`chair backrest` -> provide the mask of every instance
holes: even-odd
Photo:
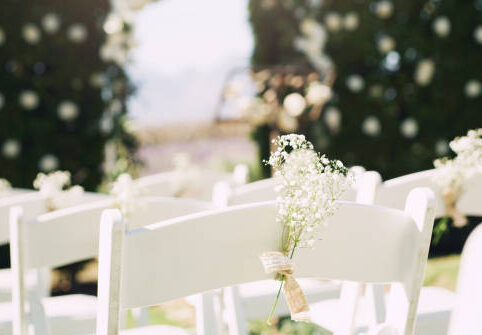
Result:
[[[21,206],[23,209],[23,219],[27,221],[47,212],[46,200],[36,191],[23,191],[16,195],[0,199],[0,245],[9,242],[9,213],[11,208],[15,206]],[[107,198],[108,196],[96,193],[85,192],[79,202],[80,203],[87,203],[101,200]]]
[[[420,187],[426,187],[431,189],[434,193],[436,201],[435,212],[435,218],[446,216],[446,211],[440,187],[433,181],[437,171],[433,169],[403,176],[382,182],[380,177],[376,178],[377,172],[371,172],[361,177],[360,188],[365,190],[361,192],[367,194],[367,202],[386,207],[399,209],[403,209],[406,197],[413,188]],[[457,203],[457,208],[463,213],[467,215],[474,215],[478,216],[482,215],[482,175],[474,175],[464,186],[464,191]],[[379,285],[368,285],[366,293],[370,307],[369,312],[371,325],[384,320],[386,311],[384,297],[384,288]],[[353,314],[350,318],[353,325],[355,315]],[[346,291],[350,290],[350,286],[346,285]],[[342,289],[342,296],[345,289],[344,286]],[[370,202],[371,196],[374,202]]]
[[[20,283],[13,295],[16,314],[20,318],[14,328],[23,329],[25,322],[23,317],[25,301],[23,283],[23,276],[27,270],[48,267],[56,267],[91,258],[96,257],[98,253],[99,229],[99,224],[102,211],[113,206],[114,200],[108,199],[77,206],[45,214],[29,221],[24,220],[19,212],[19,207],[12,208],[10,223],[12,271],[16,274],[14,280]],[[187,199],[159,198],[142,198],[139,205],[139,209],[129,217],[129,226],[135,228],[145,224],[213,208],[211,203]],[[24,332],[17,332],[16,334],[24,334]]]
[[[119,212],[114,210],[105,211],[102,217],[99,262],[99,309],[97,335],[117,334],[119,309],[151,305],[207,290],[270,278],[264,272],[258,258],[263,252],[278,250],[282,228],[276,222],[276,206],[274,202],[244,205],[191,215],[150,225],[128,232]],[[397,326],[401,334],[410,334],[427,256],[433,221],[433,195],[429,189],[417,189],[408,196],[406,212],[396,210],[347,202],[340,202],[338,212],[330,218],[322,240],[311,250],[301,249],[295,256],[296,276],[348,280],[367,282],[397,282],[401,284],[392,291],[400,304],[396,312],[388,315],[391,323]]]
[[[0,244],[4,244],[8,243],[10,239],[9,232],[9,217],[10,209],[15,206],[21,206],[24,208],[25,218],[30,219],[34,218],[46,212],[46,203],[44,198],[37,192],[31,192],[0,199]]]
[[[381,183],[377,189],[375,201],[375,204],[388,207],[401,209],[404,205],[404,201],[410,190],[416,187],[427,187],[433,190],[435,194],[437,204],[436,217],[441,217],[446,215],[445,204],[443,200],[440,187],[432,180],[438,171],[432,169],[395,178]],[[464,191],[457,203],[457,208],[463,213],[467,215],[482,216],[482,175],[479,174],[474,176],[464,184]]]
[[[187,198],[193,198],[207,201],[211,200],[212,191],[215,184],[221,181],[226,182],[230,185],[237,185],[242,184],[248,176],[242,175],[246,171],[240,166],[236,167],[234,173],[218,172],[204,169],[197,171],[195,176],[191,176],[192,178],[183,180],[184,176],[180,175],[181,171],[170,171],[138,178],[135,182],[142,190],[142,194],[146,196],[162,196],[166,197],[179,196],[174,193],[178,192],[179,184],[188,184],[181,186],[181,196]],[[186,170],[186,175],[190,172]]]
[[[213,190],[213,202],[220,207],[228,205],[238,205],[256,202],[262,202],[275,200],[277,196],[276,187],[280,181],[278,178],[269,178],[257,181],[236,187],[233,187],[227,183],[221,182],[216,184]],[[356,182],[354,186],[346,191],[343,195],[341,200],[348,201],[356,201],[358,193],[358,183]],[[365,174],[365,169],[357,166],[354,170],[357,181]]]
[[[462,253],[456,291],[456,303],[451,315],[448,333],[449,335],[470,334],[482,334],[481,312],[482,310],[482,225],[479,225],[470,235],[465,245]]]

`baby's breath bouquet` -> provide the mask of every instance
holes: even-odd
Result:
[[[273,141],[279,148],[272,153],[267,163],[273,168],[275,176],[279,178],[281,182],[277,187],[277,201],[278,209],[277,222],[282,226],[283,230],[280,249],[286,258],[284,262],[290,262],[297,248],[312,248],[314,244],[326,223],[326,219],[335,213],[336,207],[336,202],[353,181],[352,177],[341,161],[328,159],[325,155],[321,155],[315,152],[312,144],[302,135],[291,134],[279,137]],[[287,277],[285,272],[277,270],[278,278],[281,282],[278,293],[268,320],[269,323],[275,309]],[[300,318],[294,317],[294,312],[288,300],[292,314],[292,318],[298,321],[303,320],[306,316]],[[262,259],[266,269],[266,264],[262,257]],[[286,287],[284,296],[287,296]]]
[[[126,219],[143,206],[141,199],[143,189],[134,181],[129,173],[122,173],[116,180],[112,185],[110,193],[115,199],[114,202],[114,207],[119,209],[123,215]]]
[[[69,171],[56,171],[48,174],[39,173],[33,183],[34,188],[38,190],[41,195],[46,199],[47,207],[48,212],[72,206],[79,203],[84,193],[84,189],[78,185],[71,186],[71,176]]]
[[[434,180],[442,190],[447,209],[447,214],[453,219],[456,226],[462,226],[466,224],[467,220],[456,208],[456,203],[463,191],[463,187],[467,180],[476,174],[482,173],[482,128],[473,130],[469,130],[466,136],[456,138],[450,142],[450,148],[457,154],[453,159],[445,158],[438,159],[434,161],[434,165],[437,171]]]

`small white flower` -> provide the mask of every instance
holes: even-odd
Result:
[[[277,126],[282,130],[286,132],[289,132],[296,131],[298,127],[298,122],[297,118],[290,115],[284,110],[279,113],[278,112],[277,122]]]
[[[477,98],[482,92],[482,85],[480,81],[476,80],[471,80],[467,82],[465,86],[465,93],[467,97],[472,98]]]
[[[106,78],[104,74],[96,72],[96,73],[91,74],[89,81],[90,85],[96,88],[102,87],[106,82]]]
[[[333,32],[337,32],[338,31],[342,28],[343,20],[341,16],[341,15],[336,12],[330,12],[325,15],[324,20],[325,25],[329,31]]]
[[[57,169],[59,164],[59,161],[57,157],[51,154],[47,154],[43,156],[42,156],[39,162],[39,169],[44,172],[49,172]]]
[[[478,25],[474,31],[474,35],[473,33],[474,38],[477,43],[482,44],[482,25]]]
[[[6,39],[5,33],[3,29],[0,26],[0,46],[1,46],[5,43]]]
[[[448,141],[441,139],[435,143],[435,151],[438,156],[444,156],[448,154],[449,150],[449,145]]]
[[[430,59],[425,59],[420,61],[417,65],[415,72],[414,79],[416,83],[420,86],[425,86],[429,85],[432,80],[433,76],[435,72],[435,63]]]
[[[58,15],[54,13],[47,13],[42,19],[42,26],[47,33],[52,34],[56,33],[59,30],[60,26],[60,19]]]
[[[175,154],[172,159],[174,167],[173,171],[173,175],[170,181],[170,186],[171,192],[174,197],[194,197],[198,194],[202,193],[202,190],[197,182],[202,174],[202,172],[199,167],[193,161],[190,154],[185,152],[180,152]]]
[[[392,16],[394,8],[392,2],[386,0],[382,0],[377,3],[376,8],[376,14],[379,18],[384,19],[390,18]]]
[[[19,103],[24,109],[28,110],[32,110],[38,107],[39,103],[39,99],[38,94],[31,90],[25,90],[20,93],[19,99]]]
[[[350,75],[346,80],[346,85],[351,92],[357,93],[364,89],[365,83],[363,77],[357,74],[352,74],[354,75]]]
[[[482,174],[482,128],[469,130],[466,136],[456,138],[450,142],[450,148],[456,153],[456,157],[452,159],[444,158],[435,160],[433,165],[437,168],[437,173],[433,180],[444,190],[449,190],[458,195],[462,192],[465,182],[475,174]]]
[[[68,28],[67,32],[67,36],[72,42],[76,43],[80,43],[84,42],[87,38],[88,33],[87,29],[84,24],[77,23],[72,25]]]
[[[129,173],[122,173],[116,180],[113,184],[110,193],[112,195],[116,198],[115,202],[115,206],[120,209],[123,215],[128,217],[142,205],[139,199],[141,195],[141,190],[133,180]]]
[[[436,34],[440,37],[446,37],[449,35],[451,28],[451,23],[449,19],[445,16],[441,16],[436,18],[433,23],[432,28]]]
[[[3,94],[1,92],[0,95],[0,109],[2,109],[5,103],[5,99]]]
[[[39,190],[40,194],[46,198],[52,197],[56,195],[69,185],[70,185],[70,173],[67,171],[56,171],[48,174],[39,173],[33,183],[35,189]]]
[[[25,25],[24,25],[22,29],[22,35],[25,41],[30,44],[38,44],[41,38],[41,31],[36,25],[29,23]]]
[[[272,142],[279,147],[271,155],[267,163],[272,166],[276,176],[280,182],[276,189],[278,211],[277,222],[282,225],[284,231],[282,245],[282,252],[288,252],[297,247],[312,247],[322,229],[326,224],[326,219],[332,215],[336,209],[335,201],[339,198],[351,183],[352,179],[342,162],[329,159],[316,153],[313,149],[313,145],[301,135],[290,134],[278,138]]]
[[[302,114],[306,107],[306,102],[304,98],[301,94],[297,93],[291,93],[285,97],[284,102],[283,100],[283,105],[287,113],[292,117],[296,117]]]
[[[400,130],[403,136],[410,139],[415,138],[418,133],[419,126],[418,125],[417,121],[413,118],[407,118],[402,122],[400,126]]]
[[[387,35],[384,35],[378,40],[377,45],[379,51],[383,54],[385,54],[391,51],[396,48],[396,43],[394,39],[391,37]]]
[[[324,113],[324,118],[325,122],[331,133],[338,133],[340,129],[341,125],[342,116],[341,113],[338,108],[334,107],[328,107]]]
[[[12,159],[17,158],[20,153],[21,149],[21,146],[19,141],[15,139],[8,139],[3,143],[2,148],[2,153],[5,158]]]
[[[307,103],[311,105],[321,105],[328,101],[331,98],[332,94],[331,89],[330,87],[319,82],[314,82],[309,85],[309,86],[307,90],[306,99]]]
[[[357,29],[359,25],[359,15],[355,12],[350,12],[346,14],[344,18],[344,28],[348,31],[353,31]]]
[[[2,198],[9,195],[10,194],[12,189],[11,185],[9,181],[3,178],[0,178],[0,198]]]
[[[308,18],[301,21],[300,26],[300,31],[305,35],[313,38],[320,39],[326,39],[326,34],[323,27],[316,21]]]
[[[112,34],[117,33],[122,31],[123,25],[124,23],[121,17],[114,13],[110,13],[112,14],[109,14],[103,26],[104,31],[108,34]]]
[[[122,112],[122,108],[123,108],[122,102],[118,99],[113,99],[110,103],[108,109],[108,110],[112,115],[116,115]]]
[[[261,98],[257,98],[251,99],[247,98],[245,99],[239,99],[237,102],[237,107],[240,111],[242,116],[248,120],[250,124],[257,126],[258,125],[262,125],[268,123],[272,117],[274,113],[274,109]]]
[[[62,101],[59,105],[57,109],[57,114],[60,119],[64,121],[71,121],[77,118],[79,113],[79,109],[78,105],[71,101],[66,100],[68,101]]]
[[[362,126],[362,132],[369,136],[376,136],[380,134],[381,130],[381,124],[377,117],[371,116],[369,116],[363,121]]]
[[[128,56],[127,51],[135,45],[135,41],[133,37],[132,32],[126,32],[120,31],[122,32],[107,35],[107,39],[100,49],[100,56],[103,60],[107,61],[111,61],[121,66],[125,65],[128,60]]]
[[[39,173],[33,183],[34,188],[38,190],[42,197],[47,200],[47,206],[49,211],[51,211],[75,205],[79,203],[83,195],[84,191],[81,186],[73,186],[67,189],[71,182],[71,174],[67,171],[57,171],[47,174]]]
[[[106,135],[111,133],[114,127],[114,125],[112,117],[105,115],[100,119],[99,124],[99,128],[101,132],[101,133]]]

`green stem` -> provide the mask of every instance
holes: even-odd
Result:
[[[266,322],[268,326],[271,326],[272,325],[271,320],[274,313],[279,300],[282,289],[284,282],[284,280],[285,278],[283,274],[280,279],[281,282],[273,306]],[[292,250],[291,251],[289,258],[292,259],[295,250],[298,242],[296,239]]]

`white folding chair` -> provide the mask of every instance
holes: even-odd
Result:
[[[200,200],[211,201],[212,191],[215,184],[222,181],[234,186],[242,185],[246,182],[248,171],[246,165],[237,165],[232,173],[226,173],[203,169],[198,171],[198,173],[182,192],[181,196],[185,198],[192,198]],[[176,179],[182,178],[179,171],[169,171],[161,173],[142,177],[135,180],[135,183],[141,188],[143,195],[150,196],[164,196],[169,197],[176,196]]]
[[[386,302],[383,286],[369,285],[366,289],[365,296],[359,299],[363,289],[362,285],[348,283],[342,287],[341,300],[327,300],[317,303],[315,307],[320,311],[318,322],[323,327],[332,331],[336,334],[356,334],[365,332],[369,326],[382,322],[385,318],[386,313],[385,308]],[[404,176],[383,182],[376,172],[370,172],[365,175],[361,184],[370,185],[364,190],[373,189],[374,193],[375,204],[399,209],[403,208],[403,200],[408,194],[410,190],[416,187],[428,187],[434,191],[437,204],[436,208],[435,217],[441,217],[445,215],[445,207],[439,187],[433,181],[436,170],[429,170]],[[451,311],[455,303],[455,294],[447,289],[436,287],[423,287],[421,291],[415,334],[422,335],[428,334],[435,335],[446,335]],[[465,190],[458,203],[458,208],[467,215],[482,216],[482,176],[475,176],[465,186]],[[356,310],[351,313],[345,311],[343,324],[334,320],[333,315],[337,314],[339,309],[344,309],[342,299],[359,301]]]
[[[14,195],[0,199],[0,245],[8,243],[10,239],[9,234],[9,214],[11,207],[20,206],[24,209],[24,219],[29,220],[47,212],[45,197],[44,199],[39,192],[35,191],[20,190]],[[25,283],[26,287],[37,290],[41,297],[49,295],[50,289],[50,271],[47,269],[39,271],[32,271],[26,276]],[[0,302],[5,301],[11,301],[12,279],[12,274],[10,269],[0,269]],[[104,199],[106,196],[94,193],[85,192],[79,202],[85,203]]]
[[[157,223],[133,230],[128,230],[118,210],[108,210],[103,213],[101,227],[99,261],[99,313],[97,321],[97,335],[115,335],[119,333],[119,318],[121,309],[152,305],[200,292],[270,278],[264,272],[258,258],[263,252],[277,250],[280,243],[281,228],[276,221],[276,203],[270,202],[244,205],[197,214]],[[321,278],[392,284],[391,297],[387,321],[402,335],[412,334],[419,294],[425,268],[433,223],[434,204],[433,193],[427,189],[417,189],[409,194],[405,212],[397,210],[340,201],[338,211],[329,221],[323,238],[313,250],[300,249],[295,256],[296,278]],[[162,334],[162,327],[151,327],[152,332],[147,328],[132,330],[126,334]]]
[[[247,334],[246,320],[260,319],[266,316],[266,310],[272,302],[277,293],[273,280],[267,280],[230,287],[224,290],[224,319],[231,334]],[[213,191],[213,203],[220,208],[230,205],[236,205],[274,200],[277,196],[275,188],[279,181],[275,178],[269,178],[233,188],[225,182],[217,183]],[[338,297],[340,293],[340,286],[338,282],[308,278],[300,280],[300,284],[304,291],[309,302],[314,302]],[[351,168],[356,178],[355,185],[343,194],[342,201],[356,201],[360,203],[370,204],[373,200],[374,192],[372,186],[372,191],[358,192],[360,177],[366,172],[363,167],[358,166]],[[286,303],[282,301],[276,311],[276,315],[288,315],[289,311]]]
[[[450,319],[449,326],[448,335],[473,334],[482,334],[482,325],[481,321],[482,305],[482,225],[479,225],[470,235],[464,246],[461,258],[456,290],[456,302]]]
[[[35,330],[35,334],[46,335],[84,334],[94,331],[96,312],[96,297],[78,294],[44,298],[34,294],[26,294],[24,282],[26,273],[31,270],[56,267],[87,259],[96,257],[98,250],[99,220],[103,210],[113,206],[113,199],[78,206],[42,215],[30,221],[23,220],[19,207],[12,209],[11,226],[11,256],[14,281],[13,299],[12,304],[8,303],[0,304],[0,311],[11,311],[0,315],[0,334],[10,334],[13,320],[13,335],[26,335],[29,326]],[[136,228],[142,224],[188,214],[212,208],[211,203],[187,199],[159,198],[143,198],[139,208],[129,219],[129,227]]]
[[[272,303],[277,293],[277,289],[271,280],[243,284],[235,287],[230,287],[224,290],[224,305],[225,313],[224,318],[231,334],[247,334],[245,320],[253,320],[265,317],[266,311]],[[224,182],[217,183],[213,191],[213,202],[216,206],[221,207],[259,202],[275,200],[277,196],[275,188],[279,181],[275,178],[269,178],[233,188]],[[338,282],[307,278],[300,280],[300,284],[304,291],[309,302],[314,302],[338,297],[340,293],[340,286]],[[374,198],[364,199],[373,195],[373,191],[358,192],[359,185],[358,180],[365,172],[364,167],[354,167],[357,183],[343,194],[342,200],[370,204]],[[282,301],[276,311],[276,315],[289,315],[288,305]]]

